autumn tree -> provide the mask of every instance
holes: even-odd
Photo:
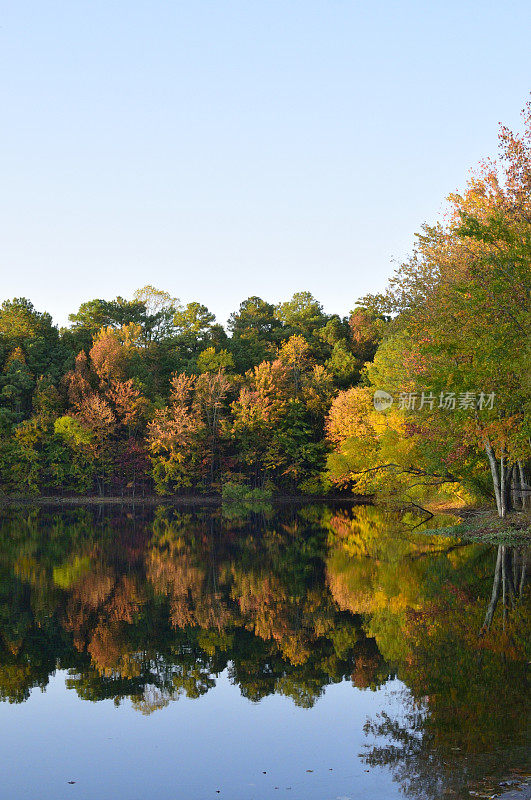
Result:
[[[309,490],[322,466],[324,450],[319,434],[319,415],[327,404],[331,388],[324,372],[313,369],[306,341],[301,337],[292,337],[280,350],[278,358],[272,362],[265,361],[247,373],[238,398],[233,402],[231,418],[227,433],[232,442],[234,453],[241,470],[253,484],[261,486],[271,480],[277,487],[303,488],[305,484]]]
[[[168,491],[171,487],[198,486],[208,476],[211,483],[215,478],[219,461],[219,430],[226,397],[231,385],[224,372],[220,370],[216,373],[205,372],[199,376],[176,375],[172,378],[170,402],[168,406],[156,412],[153,420],[148,426],[148,440],[153,462],[153,475],[158,491]]]
[[[461,479],[477,489],[481,488],[481,452],[491,471],[491,482],[499,514],[503,517],[511,501],[511,487],[524,488],[526,464],[530,457],[529,422],[529,393],[525,383],[522,344],[530,336],[531,238],[529,198],[531,194],[530,116],[527,110],[525,133],[517,137],[503,128],[500,136],[501,162],[488,164],[471,179],[464,194],[451,196],[449,223],[425,227],[417,239],[417,246],[412,258],[397,271],[384,295],[365,297],[364,306],[379,314],[394,314],[394,319],[367,375],[373,389],[385,390],[397,398],[389,420],[403,419],[403,435],[398,437],[396,455],[381,451],[367,469],[394,470],[401,461],[406,440],[414,439],[420,476],[433,475],[435,481]],[[417,476],[412,470],[412,482],[418,483]],[[417,397],[416,408],[408,398]]]

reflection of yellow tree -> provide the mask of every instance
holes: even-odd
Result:
[[[327,516],[327,525],[332,534],[327,562],[327,581],[333,597],[341,608],[356,614],[366,614],[366,631],[377,638],[379,648],[386,659],[395,660],[405,656],[402,632],[405,622],[405,610],[418,608],[422,602],[422,589],[426,569],[434,555],[444,550],[449,558],[459,558],[452,542],[445,544],[435,536],[412,534],[411,530],[418,522],[409,514],[367,506],[363,506],[350,513],[346,511]]]
[[[469,755],[492,752],[509,744],[524,745],[525,691],[525,653],[523,632],[528,626],[528,605],[517,600],[523,593],[526,557],[521,549],[501,546],[497,554],[484,546],[407,532],[414,520],[401,518],[399,513],[367,508],[328,516],[327,523],[331,533],[326,577],[334,598],[341,607],[363,615],[365,631],[375,637],[380,652],[398,667],[398,675],[410,689],[411,712],[401,721],[383,715],[379,722],[368,723],[367,731],[387,739],[385,747],[374,746],[368,757],[369,763],[390,764],[401,783],[406,780],[423,797],[432,797],[433,776],[441,769],[441,781],[447,781],[442,753]],[[425,763],[432,763],[432,780],[426,774]],[[357,678],[363,682],[363,660]]]
[[[407,612],[403,635],[408,655],[401,664],[399,674],[411,690],[404,698],[405,715],[399,720],[383,712],[376,720],[367,721],[365,732],[381,740],[369,747],[364,756],[368,764],[389,766],[407,796],[437,800],[443,795],[460,793],[478,775],[495,774],[501,770],[504,777],[512,766],[520,767],[525,764],[528,712],[524,638],[529,628],[529,605],[522,604],[504,621],[500,611],[490,631],[478,638],[478,627],[484,614],[484,607],[474,593],[458,588],[453,584],[437,599],[425,603],[421,610]]]

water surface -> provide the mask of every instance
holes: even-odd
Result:
[[[375,507],[303,506],[210,509],[130,508],[23,509],[5,514],[0,527],[0,674],[1,798],[161,800],[255,799],[284,798],[311,800],[473,797],[486,786],[485,780],[515,775],[526,767],[526,635],[528,611],[524,546],[496,547],[437,536],[420,516]]]

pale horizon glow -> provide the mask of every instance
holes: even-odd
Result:
[[[530,95],[529,5],[524,2],[423,2],[382,0],[369,4],[345,0],[279,2],[126,0],[82,2],[19,0],[4,7],[0,27],[3,73],[1,96],[5,119],[2,138],[1,300],[24,295],[62,326],[81,303],[93,298],[131,297],[135,289],[151,283],[186,302],[200,300],[224,322],[247,296],[258,295],[272,303],[288,299],[295,291],[310,290],[330,313],[347,314],[360,296],[383,288],[395,265],[412,249],[414,231],[440,215],[446,195],[464,186],[468,173],[482,158],[496,156],[499,121],[519,129],[521,110]]]

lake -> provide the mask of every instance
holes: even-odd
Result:
[[[8,800],[214,800],[221,797],[231,800],[338,800],[412,798],[432,799],[486,796],[494,780],[515,778],[526,768],[529,601],[527,577],[528,550],[522,543],[496,546],[437,535],[436,527],[450,523],[425,514],[371,506],[265,504],[245,506],[21,508],[4,511],[0,525],[0,706],[1,766],[0,798]]]

